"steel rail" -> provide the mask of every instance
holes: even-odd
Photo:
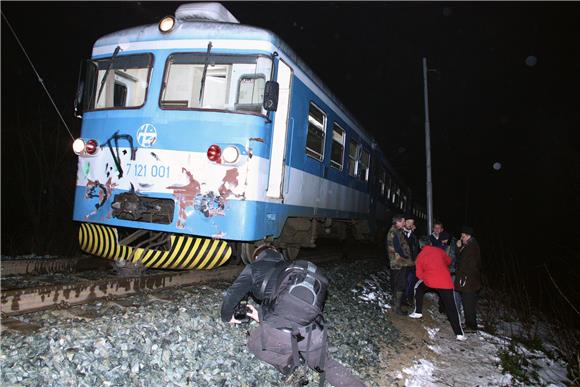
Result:
[[[52,285],[2,291],[0,297],[1,301],[0,308],[1,313],[8,316],[28,313],[52,308],[58,306],[65,306],[81,304],[101,299],[111,299],[129,296],[138,293],[191,285],[215,281],[230,281],[237,277],[244,267],[237,265],[206,271],[191,271],[175,273],[166,273],[143,276],[107,279],[71,284]]]
[[[41,274],[63,272],[76,272],[86,270],[102,269],[112,268],[112,261],[101,258],[91,257],[56,258],[40,259],[4,260],[0,260],[0,274],[3,276],[22,275]]]

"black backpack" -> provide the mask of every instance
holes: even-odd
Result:
[[[299,327],[305,327],[307,331],[307,353],[310,349],[311,331],[317,326],[321,327],[323,320],[322,314],[327,295],[328,281],[317,266],[309,261],[299,260],[291,263],[281,262],[266,275],[261,287],[262,295],[271,279],[276,281],[270,297],[264,300],[265,305],[280,324],[282,320],[291,323],[286,327],[292,329],[291,339],[292,353],[292,363],[293,369],[300,365],[298,347],[298,343],[300,334]],[[324,385],[325,380],[326,336],[326,330],[323,330],[323,347],[320,353],[319,365],[316,370],[320,373],[320,386]],[[265,350],[265,341],[262,330],[262,350]]]
[[[328,281],[316,265],[308,261],[299,260],[288,264],[286,268],[278,272],[276,276],[276,285],[273,290],[270,299],[266,301],[273,314],[279,317],[302,326],[307,326],[315,322],[320,322],[322,317],[322,313],[326,299],[328,285]],[[267,278],[263,281],[269,281],[271,278]]]

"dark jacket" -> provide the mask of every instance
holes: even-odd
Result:
[[[271,273],[272,269],[278,264],[279,267],[283,266],[284,260],[283,255],[273,250],[266,250],[260,254],[258,260],[247,266],[243,270],[231,286],[225,291],[221,311],[221,317],[222,321],[227,322],[232,318],[235,308],[245,296],[252,294],[257,301],[260,302],[265,299],[269,298],[277,281],[270,281],[262,294],[261,289],[265,276]]]
[[[450,245],[451,241],[451,236],[446,231],[442,231],[438,238],[437,239],[433,233],[429,236],[431,243],[431,245],[440,248],[444,250]],[[446,243],[442,241],[447,241]]]
[[[481,287],[481,263],[480,248],[477,241],[473,236],[469,241],[460,248],[457,249],[457,265],[455,283],[455,289],[459,291],[468,292],[477,292]]]
[[[413,262],[416,261],[418,255],[420,250],[418,240],[414,232],[412,230],[407,237],[407,232],[404,230],[402,230],[402,234],[407,242],[407,243],[409,247],[410,254],[410,258]]]

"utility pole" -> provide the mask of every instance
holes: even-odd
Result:
[[[423,56],[422,60],[423,68],[424,92],[425,127],[425,137],[426,159],[426,185],[427,207],[427,235],[431,234],[433,222],[433,208],[432,187],[431,164],[430,128],[428,99],[427,58]]]

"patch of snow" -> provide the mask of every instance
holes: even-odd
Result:
[[[436,367],[430,361],[423,359],[419,359],[412,367],[403,369],[403,372],[410,376],[405,380],[405,387],[415,387],[436,386],[435,382],[433,378],[433,373]]]
[[[536,359],[532,361],[536,366],[536,370],[540,379],[541,384],[547,383],[550,386],[560,386],[567,385],[570,383],[567,377],[567,366],[564,361],[558,360],[554,361],[544,356],[544,357]]]
[[[433,328],[425,327],[425,329],[426,329],[430,339],[434,339],[437,333],[439,332],[440,328]]]
[[[383,288],[383,284],[388,284],[387,278],[388,276],[386,272],[379,272],[379,273],[370,275],[370,278],[365,280],[364,284],[360,285],[353,289],[351,291],[357,300],[367,303],[373,303],[380,307],[383,310],[387,310],[391,308],[391,304],[392,296],[390,292]]]

